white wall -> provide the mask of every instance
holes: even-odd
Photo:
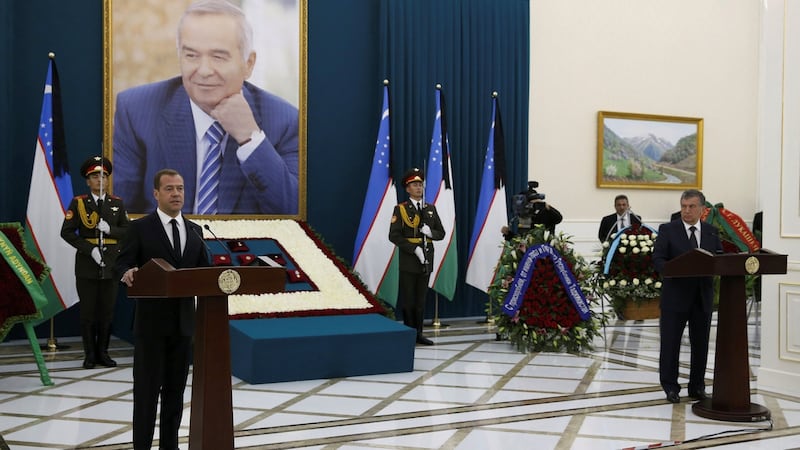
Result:
[[[760,187],[763,194],[765,243],[766,247],[788,255],[787,275],[775,275],[764,278],[763,293],[761,359],[758,375],[758,388],[793,395],[800,395],[800,269],[800,174],[798,170],[800,161],[800,102],[800,0],[764,0],[762,6],[759,108]]]
[[[710,202],[721,203],[750,222],[755,211],[764,210],[764,246],[788,255],[788,274],[764,277],[763,294],[761,357],[757,388],[800,396],[800,270],[800,126],[800,49],[800,0],[531,0],[531,98],[529,179],[541,181],[540,190],[566,217],[559,229],[573,236],[579,251],[590,257],[597,248],[596,231],[600,217],[612,212],[613,197],[622,190],[596,188],[596,117],[599,110],[704,118],[703,190]],[[659,224],[678,208],[679,190],[627,189],[633,209],[649,223]]]
[[[702,189],[710,202],[723,204],[749,222],[759,208],[756,164],[759,19],[759,1],[748,0],[531,0],[531,87],[529,179],[541,181],[540,190],[564,214],[564,223],[559,229],[574,236],[580,251],[587,252],[598,246],[596,235],[600,217],[613,212],[613,197],[624,190],[596,187],[597,111],[610,111],[704,118],[704,128]],[[679,206],[680,190],[626,189],[632,208],[648,222],[655,225],[668,219]]]

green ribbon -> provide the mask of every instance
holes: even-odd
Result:
[[[738,234],[725,218],[719,210],[724,207],[723,203],[718,203],[712,206],[710,202],[706,202],[706,206],[710,209],[706,221],[724,232],[729,241],[735,245],[740,251],[746,252],[750,250],[747,244],[740,238]]]
[[[37,311],[47,304],[47,299],[36,276],[20,254],[1,229],[0,231],[0,253],[9,266],[17,276],[30,295],[33,301]]]

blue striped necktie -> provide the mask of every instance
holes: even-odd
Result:
[[[217,206],[218,194],[219,176],[221,165],[221,142],[224,135],[224,131],[218,122],[214,122],[209,128],[205,135],[209,143],[209,147],[204,160],[201,172],[199,183],[197,213],[210,215],[216,214],[218,210]]]

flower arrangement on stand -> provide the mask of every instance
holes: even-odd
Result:
[[[589,307],[597,303],[596,298],[584,298],[582,292],[588,292],[591,271],[585,260],[574,252],[571,241],[563,234],[551,235],[541,226],[537,225],[529,232],[505,242],[495,278],[489,289],[491,309],[497,328],[498,338],[507,339],[521,351],[530,352],[568,352],[575,353],[591,350],[594,338],[599,335],[605,316],[590,311]],[[519,282],[521,272],[527,272],[529,283],[520,297],[519,308],[510,316],[508,312],[507,297]],[[522,261],[529,249],[535,249],[548,256]],[[579,311],[574,299],[579,295],[585,310]],[[573,276],[565,283],[562,278],[568,270]],[[564,285],[573,281],[575,285],[569,288]],[[525,261],[530,262],[530,267],[524,267]]]
[[[602,246],[601,259],[595,267],[596,274],[593,278],[594,290],[597,294],[607,297],[617,315],[624,319],[634,319],[655,318],[659,316],[658,303],[661,293],[660,275],[656,271],[651,258],[657,233],[646,225],[634,224],[611,236]],[[646,311],[636,311],[643,308]]]

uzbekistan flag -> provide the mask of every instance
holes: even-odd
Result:
[[[444,240],[434,241],[434,256],[432,276],[428,286],[452,301],[456,287],[458,265],[457,258],[457,244],[455,225],[455,212],[452,168],[447,133],[444,98],[441,92],[441,87],[437,85],[436,94],[436,114],[433,129],[433,133],[427,168],[425,187],[425,201],[435,206],[442,222],[445,233]]]
[[[388,238],[393,210],[397,202],[396,186],[391,176],[389,98],[387,84],[384,88],[382,113],[368,186],[354,248],[354,268],[369,289],[377,296],[395,307],[397,301],[399,268],[395,245]]]
[[[508,223],[507,208],[505,187],[506,181],[504,146],[504,137],[498,100],[495,94],[493,101],[492,120],[490,129],[475,220],[470,242],[466,274],[466,283],[482,291],[487,292],[496,272],[497,265],[503,250],[503,237],[500,229]]]
[[[73,196],[72,184],[68,166],[62,118],[60,86],[55,60],[51,57],[44,89],[44,93],[27,207],[26,221],[29,243],[37,249],[44,261],[51,269],[49,277],[42,285],[49,302],[42,310],[43,320],[47,320],[59,312],[78,302],[74,269],[75,249],[59,236],[65,213]]]

